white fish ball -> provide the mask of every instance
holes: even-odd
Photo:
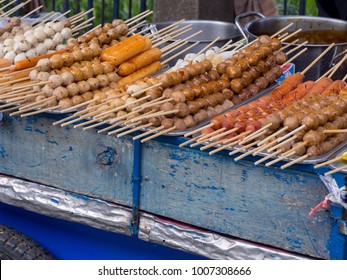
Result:
[[[62,44],[60,44],[56,46],[56,50],[62,50],[66,49],[66,45]]]
[[[43,58],[45,59],[40,59],[37,64],[38,69],[41,71],[45,71],[47,72],[51,70],[50,63],[50,62],[49,58]]]
[[[44,44],[48,50],[52,49],[53,47],[53,41],[50,39],[46,38],[44,41]]]
[[[53,24],[53,29],[57,32],[61,32],[63,30],[64,26],[61,22],[57,22]]]
[[[14,44],[14,40],[10,38],[6,38],[8,39],[5,39],[3,43],[5,47],[10,46],[12,46]]]
[[[45,33],[43,31],[39,30],[35,30],[34,32],[34,36],[36,37],[39,42],[45,41],[44,40],[46,37]]]
[[[37,53],[36,48],[32,48],[32,49],[27,50],[26,55],[29,59],[30,58],[37,56]]]
[[[60,33],[56,33],[53,38],[53,43],[56,45],[58,45],[62,43],[64,39],[63,35]]]
[[[48,38],[50,38],[54,36],[55,32],[53,29],[47,26],[45,26],[43,30],[47,37]]]
[[[30,35],[26,36],[26,41],[33,46],[37,44],[38,42],[37,38],[33,35]]]
[[[42,43],[41,43],[37,45],[36,48],[38,55],[42,55],[47,53],[47,49],[45,45]]]
[[[7,59],[13,63],[14,61],[15,56],[16,58],[16,53],[13,51],[9,51],[11,52],[6,53],[4,57],[6,59]]]
[[[26,53],[19,53],[19,55],[18,53],[14,59],[14,62],[16,62],[27,59],[26,55],[24,54]]]
[[[62,34],[64,39],[66,40],[72,37],[72,30],[69,28],[65,28],[61,31],[61,35]]]

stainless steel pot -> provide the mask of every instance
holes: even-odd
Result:
[[[179,24],[177,28],[181,28],[190,25],[192,29],[190,31],[176,37],[160,47],[167,45],[172,42],[181,39],[183,39],[201,30],[203,32],[188,40],[188,44],[192,44],[196,42],[200,42],[198,45],[190,49],[186,52],[175,58],[173,61],[169,62],[170,66],[174,65],[178,58],[182,58],[188,53],[196,53],[198,52],[214,40],[219,36],[219,40],[213,46],[221,46],[232,39],[234,43],[242,37],[241,33],[235,24],[227,22],[220,21],[202,20],[188,20]],[[164,28],[175,22],[173,21],[171,22],[160,22],[148,24],[140,28],[143,29],[153,26],[151,30],[152,33],[156,31]],[[176,51],[177,54],[182,48]]]
[[[235,22],[241,33],[251,41],[263,34],[273,34],[291,23],[295,23],[285,31],[288,32],[293,32],[301,28],[303,31],[316,30],[334,30],[347,31],[347,21],[321,17],[303,16],[284,16],[266,17],[260,13],[252,12],[247,12],[236,17]],[[345,41],[346,42],[337,44],[319,61],[306,73],[306,79],[310,79],[315,80],[325,73],[342,58],[341,53],[347,49],[347,37]],[[296,71],[302,71],[330,45],[326,44],[309,44],[305,46],[309,49],[305,53],[293,61],[296,66]],[[347,72],[347,65],[345,62],[332,78],[337,79],[341,79]],[[242,19],[253,16],[251,17],[259,17],[248,22],[243,27],[240,22]],[[297,43],[292,46],[295,47]]]

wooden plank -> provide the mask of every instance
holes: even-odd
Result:
[[[133,146],[131,137],[119,139],[98,134],[96,130],[84,131],[69,127],[63,128],[52,125],[52,119],[35,116],[27,118],[6,118],[0,130],[0,173],[6,174],[52,186],[80,194],[115,202],[127,206],[132,206],[132,178]]]
[[[319,258],[329,259],[328,241],[331,228],[331,220],[328,212],[320,211],[312,218],[307,217],[311,208],[321,201],[327,193],[325,187],[317,175],[304,172],[259,166],[255,166],[251,163],[246,161],[234,162],[231,157],[219,155],[210,156],[206,153],[186,148],[181,150],[174,145],[152,141],[143,145],[142,162],[143,186],[139,205],[142,210],[197,226],[244,239],[265,244],[286,250]]]

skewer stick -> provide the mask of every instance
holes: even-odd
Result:
[[[270,37],[273,38],[280,34],[284,31],[288,29],[288,28],[294,24],[292,21],[291,23],[286,26],[275,33]]]
[[[146,100],[152,96],[147,95],[134,101],[128,103],[113,109],[106,111],[103,112],[99,114],[94,116],[93,119],[95,120],[99,120],[103,118],[105,116],[113,112],[116,112],[128,107],[129,106],[145,100]]]
[[[32,23],[32,27],[33,26],[38,23],[45,19],[46,18],[52,15],[52,13],[55,13],[52,11],[48,13],[39,18],[35,21]]]
[[[14,102],[21,99],[28,99],[26,98],[37,96],[42,94],[42,92],[38,93],[29,94],[25,93],[25,95],[13,98],[7,100],[6,102]]]
[[[328,172],[324,173],[324,176],[327,176],[338,172],[341,171],[347,167],[346,165],[344,165],[338,168],[336,168]]]
[[[284,63],[281,65],[279,66],[282,67],[286,65],[294,60],[307,50],[307,48],[302,49],[299,53],[298,53],[289,59]]]
[[[189,43],[187,42],[189,41],[183,41],[181,44],[177,45],[168,51],[162,54],[161,58],[165,57],[166,56],[180,48]]]
[[[323,133],[347,133],[347,129],[333,129],[331,130],[324,130]]]
[[[222,47],[220,50],[220,53],[235,46],[239,47],[243,45],[243,44],[248,40],[244,38],[240,40],[230,45],[229,46],[228,42],[223,46]]]
[[[115,133],[121,132],[128,129],[130,126],[124,125],[126,126],[120,127],[120,128],[115,130],[108,133],[108,135],[117,134]],[[141,121],[137,122],[134,124],[135,126],[141,124]]]
[[[153,135],[143,139],[141,139],[141,143],[144,143],[150,140],[162,135],[166,133],[168,133],[176,129],[176,127],[174,126],[165,130],[160,131]]]
[[[296,51],[298,49],[304,46],[309,42],[307,41],[304,42],[298,45],[292,49],[287,52],[286,54],[287,56],[291,54],[291,53]]]
[[[192,131],[185,134],[184,133],[184,137],[187,137],[192,135],[203,130],[203,129],[212,127],[214,125],[211,123],[209,124],[208,124],[202,127],[196,129]]]
[[[239,139],[248,134],[250,132],[248,131],[249,132],[244,132],[238,135],[228,139],[222,139],[220,140],[204,146],[199,149],[202,151],[215,146],[219,144],[223,144],[223,146],[218,149],[218,151],[234,146],[238,143]],[[239,128],[235,128],[234,131],[234,132]]]
[[[282,160],[287,158],[288,157],[293,156],[291,155],[295,155],[295,153],[297,152],[293,151],[292,152],[287,155],[288,156],[283,156],[279,157],[276,159],[272,161],[265,164],[266,167],[267,165],[267,167],[272,165]]]
[[[2,7],[1,8],[2,11],[6,9],[6,8],[10,6],[17,1],[15,0],[12,1]]]
[[[234,129],[225,131],[225,132],[219,134],[208,139],[208,141],[212,141],[221,137],[223,137],[230,134],[234,132],[236,128]],[[223,140],[225,140],[224,138]]]
[[[19,110],[21,111],[25,111],[23,110],[30,108],[31,110],[33,106],[36,107],[40,104],[52,100],[56,98],[55,96],[51,96],[51,97],[43,99],[44,100],[41,100],[27,104],[28,105],[21,106]]]
[[[297,138],[297,137],[295,134],[294,136],[289,138],[282,142],[281,142],[278,144],[268,149],[268,152],[271,152],[284,145],[293,140]]]
[[[35,12],[39,10],[44,6],[42,5],[40,5],[40,6],[34,9],[28,13],[21,17],[21,21],[22,20]]]
[[[262,145],[271,139],[280,134],[288,129],[288,127],[286,126],[284,127],[272,134],[267,137],[258,143],[258,146],[261,146]]]
[[[118,134],[117,137],[119,138],[131,133],[145,128],[152,126],[152,123],[147,123],[149,124],[145,124],[134,128],[122,133]]]
[[[185,19],[181,19],[183,20],[177,21],[176,22],[165,27],[155,32],[150,34],[149,36],[159,35],[162,36],[166,34],[171,32],[173,29],[177,28],[179,24],[185,21]],[[191,24],[187,26],[189,26],[189,27],[193,25]]]
[[[28,68],[21,70],[16,71],[8,73],[7,73],[2,77],[6,78],[10,78],[15,75],[25,72],[28,72],[29,75],[30,71],[38,68],[38,66],[33,66],[35,67]]]
[[[29,0],[25,2],[20,4],[9,10],[3,14],[2,15],[3,18],[8,17],[15,12],[33,0]]]
[[[342,80],[345,81],[346,81],[347,77],[347,73]]]
[[[56,12],[52,12],[52,14],[48,17],[43,20],[42,23],[47,23],[47,22],[52,20],[52,17],[53,19],[56,15]]]
[[[262,135],[267,132],[267,128],[271,126],[272,124],[270,123],[259,129],[254,132],[243,139],[240,143],[241,144],[248,142],[248,141],[256,138]]]
[[[94,8],[92,8],[84,12],[81,12],[75,15],[70,17],[71,18],[68,18],[70,21],[71,22],[75,20],[77,18],[81,18],[85,15],[91,12],[93,12]]]
[[[258,140],[256,141],[251,143],[247,145],[243,145],[236,149],[230,152],[229,155],[233,155],[240,152],[244,150],[248,153],[246,153],[246,156],[252,154],[252,153],[254,149],[251,150],[247,152],[248,147],[249,148],[252,147],[257,144],[260,140]]]
[[[276,54],[281,51],[284,51],[286,49],[299,41],[299,39],[297,39],[287,44],[282,47],[277,51],[274,53]]]
[[[331,78],[335,73],[338,69],[343,63],[347,58],[347,53],[340,61],[340,62],[336,64],[333,70],[329,75],[328,77]]]
[[[84,34],[86,34],[93,31],[98,28],[102,26],[103,25],[99,24],[93,28],[89,30]]]
[[[254,149],[253,149],[251,150],[250,150],[247,152],[235,158],[234,157],[234,161],[237,161],[244,158],[245,157],[251,154],[252,154],[252,153]],[[257,144],[255,143],[260,141],[258,140],[255,142],[250,144],[243,147],[243,149],[247,149]],[[231,155],[231,153],[235,152],[234,151],[228,154]]]
[[[89,22],[94,20],[95,18],[95,16],[92,17],[78,25],[71,29],[73,33],[74,32],[77,31],[81,29],[86,28],[84,27],[89,24],[86,23],[90,23]]]
[[[58,21],[58,20],[66,15],[71,12],[71,10],[67,10],[66,12],[57,17],[58,18],[53,19],[53,22]]]
[[[161,111],[153,113],[149,115],[144,115],[134,118],[133,121],[136,121],[144,119],[148,119],[152,117],[157,117],[173,114],[178,112],[180,110],[176,109],[173,109],[175,110],[165,111]]]
[[[301,27],[300,29],[299,29],[287,36],[285,38],[281,39],[281,42],[283,42],[294,36],[298,33],[302,31]]]
[[[179,147],[181,148],[191,143],[192,143],[201,138],[205,136],[202,134],[201,134],[197,136],[192,138],[192,139],[186,141],[180,144]]]
[[[306,128],[306,126],[304,125],[302,125],[297,128],[293,130],[287,134],[283,136],[278,138],[277,141],[278,142],[280,142],[295,134],[297,132],[301,130]]]
[[[200,41],[196,42],[193,44],[182,50],[169,58],[163,61],[162,64],[163,65],[175,58],[188,50],[192,48],[201,42],[198,42]]]
[[[36,111],[30,113],[22,114],[21,117],[26,117],[31,116],[45,112],[49,111],[50,110],[54,110],[60,108],[60,105],[55,105],[57,106],[51,106],[53,107],[46,108]]]
[[[138,23],[132,27],[131,26],[131,30],[130,28],[129,31],[127,35],[131,35],[130,34],[135,32],[138,27],[145,24],[145,23],[148,21],[144,20]]]
[[[178,45],[185,43],[185,42],[187,43],[189,42],[182,40],[184,39],[180,39],[170,44],[169,45],[162,48],[161,49],[162,54],[163,54],[168,50],[172,48],[177,46]]]
[[[154,43],[153,47],[158,47],[158,46],[163,44],[183,34],[191,30],[191,28],[184,30],[178,33],[173,36],[171,35],[167,37],[164,39],[162,39]],[[199,34],[203,31],[201,30],[197,32],[193,34],[194,35],[190,37],[190,38]]]
[[[316,169],[320,167],[328,165],[334,162],[342,160],[344,158],[344,154],[335,158],[324,162],[319,164],[314,165],[314,169]]]
[[[134,137],[133,136],[133,140],[136,140],[144,137],[152,133],[154,133],[158,131],[163,129],[164,127],[165,126],[161,126],[156,128],[155,128],[146,132],[141,134]]]
[[[190,145],[190,147],[194,147],[197,146],[206,141],[209,141],[208,137],[209,138],[217,134],[220,132],[224,131],[227,128],[223,127],[210,133],[205,135],[197,140],[196,143]]]
[[[28,77],[22,77],[24,78],[20,78],[15,80],[10,80],[6,82],[0,83],[0,87],[2,87],[9,84],[13,84],[24,81],[29,80],[31,79]]]
[[[140,105],[140,106],[133,109],[133,111],[137,109],[144,109],[151,108],[151,107],[159,105],[164,103],[169,102],[173,100],[173,98],[164,99],[166,98],[162,96],[162,97],[157,98],[156,101],[156,102],[151,103],[149,102],[143,105]]]
[[[153,11],[146,11],[142,13],[129,19],[124,22],[129,26],[144,18],[145,18],[153,13]]]
[[[251,155],[255,156],[276,144],[277,141],[275,140],[273,141],[271,141],[271,142],[264,145],[262,145],[257,148],[253,150],[253,154]]]
[[[283,151],[280,149],[276,151],[275,152],[268,155],[255,162],[254,164],[257,165],[277,155],[281,153]]]
[[[223,150],[234,146],[237,145],[238,141],[238,140],[235,141],[230,143],[222,146],[209,152],[209,155],[212,155],[218,152]],[[221,141],[217,141],[221,143],[222,143],[222,139]]]
[[[199,55],[203,53],[216,43],[220,38],[220,36],[217,37],[211,42],[197,53],[197,55]]]
[[[291,166],[304,160],[310,156],[310,154],[305,154],[307,155],[304,155],[288,163],[281,166],[281,167],[279,168],[284,169]]]
[[[66,109],[61,110],[61,113],[66,113],[71,111],[72,110],[77,109],[81,107],[85,106],[95,101],[96,100],[92,99],[87,101],[86,101],[82,103],[78,104]]]
[[[290,153],[291,154],[293,152],[297,152],[295,151],[302,147],[306,146],[308,143],[306,142],[304,142],[300,144],[291,149],[286,152],[282,154],[282,157],[288,157]]]
[[[320,57],[323,57],[330,49],[334,47],[335,43],[332,43],[329,47],[322,52],[316,59],[312,62],[301,72],[303,76],[315,63],[318,63],[316,62],[322,58]]]
[[[280,40],[285,37],[290,33],[287,32],[278,37],[279,41]]]
[[[18,108],[20,109],[18,111],[10,114],[10,116],[13,116],[21,114],[27,112],[32,111],[38,109],[40,109],[38,108],[42,105],[38,104],[39,105],[35,106],[21,110],[20,110],[22,108]]]

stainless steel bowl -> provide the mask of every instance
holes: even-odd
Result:
[[[347,21],[321,17],[303,16],[286,16],[266,17],[261,14],[253,12],[238,15],[235,20],[237,25],[240,30],[249,40],[253,40],[263,34],[273,34],[291,23],[295,23],[285,32],[293,32],[301,28],[303,31],[318,30],[334,30],[347,31]],[[314,80],[318,78],[326,72],[342,58],[341,53],[347,49],[347,37],[345,42],[337,44],[319,61],[306,73],[306,79],[310,79]],[[305,46],[309,49],[305,53],[292,62],[295,63],[297,71],[302,71],[330,45],[326,44],[309,44]],[[347,72],[347,66],[345,62],[332,78],[336,79],[341,79]],[[242,27],[240,20],[251,16],[261,17],[248,22]],[[295,47],[297,43],[292,46]]]
[[[178,27],[179,29],[188,25],[192,25],[190,31],[176,37],[160,47],[165,46],[171,43],[180,39],[183,39],[201,30],[203,32],[188,40],[189,44],[192,44],[196,42],[201,42],[196,46],[195,46],[179,56],[169,63],[172,67],[179,58],[183,58],[187,53],[196,53],[198,52],[214,40],[219,36],[219,40],[213,46],[222,46],[231,39],[235,42],[243,37],[242,36],[241,33],[235,24],[227,22],[218,21],[202,20],[188,20],[179,24]],[[158,22],[149,24],[141,27],[141,29],[148,28],[150,25],[154,27],[150,30],[153,31],[162,29],[176,22],[172,21],[168,22]],[[175,53],[179,53],[180,49],[175,52]]]

